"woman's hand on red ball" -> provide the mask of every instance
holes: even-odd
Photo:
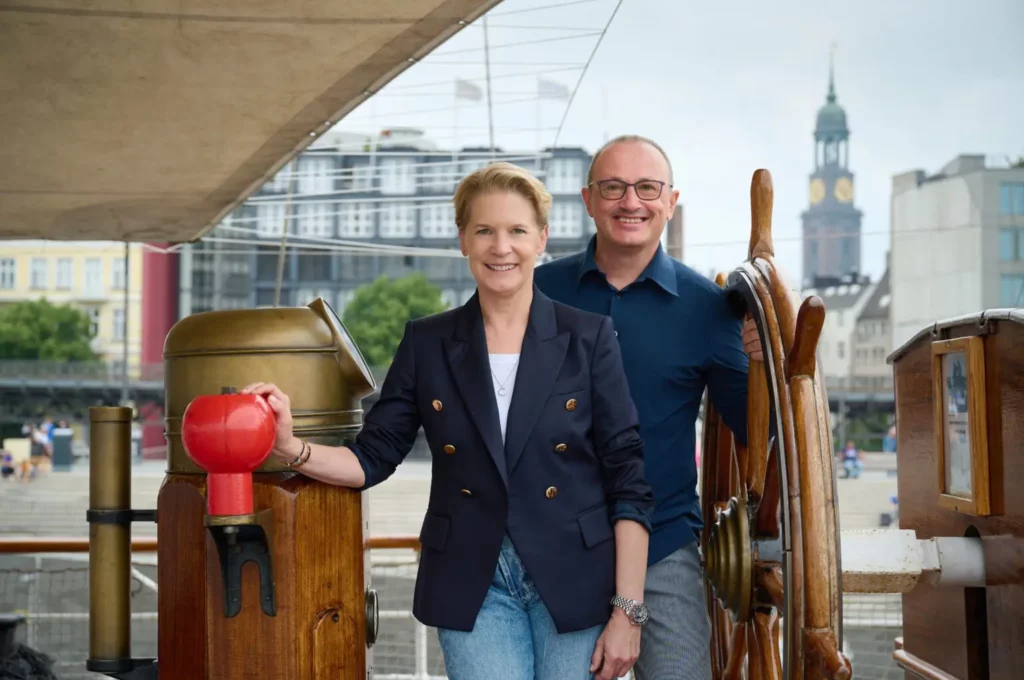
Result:
[[[293,422],[289,397],[272,383],[254,382],[243,388],[240,392],[244,394],[252,394],[264,397],[276,416],[276,424],[275,443],[272,452],[273,456],[283,461],[293,460],[302,451],[302,443],[293,435]]]

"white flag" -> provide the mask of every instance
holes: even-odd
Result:
[[[455,96],[459,99],[466,99],[474,101],[481,101],[483,97],[482,89],[468,81],[459,79],[455,79]]]
[[[569,89],[564,85],[555,81],[538,78],[537,83],[538,90],[537,94],[540,99],[561,99],[568,100],[570,96]]]

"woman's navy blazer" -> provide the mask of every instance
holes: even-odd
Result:
[[[535,287],[503,443],[480,306],[476,294],[462,307],[409,322],[379,394],[352,448],[366,473],[365,490],[387,479],[408,454],[422,425],[433,458],[429,502],[420,535],[422,548],[412,614],[424,625],[470,631],[493,578],[503,536],[508,533],[560,633],[607,623],[615,590],[616,557],[613,522],[624,518],[637,520],[649,530],[654,495],[645,475],[637,412],[631,398],[611,318],[554,302]]]

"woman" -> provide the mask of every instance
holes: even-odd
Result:
[[[494,163],[464,178],[454,196],[460,244],[477,284],[477,292],[463,307],[409,322],[373,409],[351,448],[311,444],[293,437],[289,399],[274,385],[254,382],[242,392],[266,395],[278,418],[274,456],[314,479],[363,490],[386,480],[407,455],[421,425],[433,456],[430,501],[420,534],[422,550],[412,612],[420,622],[437,628],[448,675],[453,680],[573,680],[596,677],[606,680],[625,675],[639,653],[640,628],[648,615],[642,603],[653,493],[644,476],[638,424],[610,318],[555,303],[533,286],[534,262],[546,245],[551,196],[530,173],[508,163]]]

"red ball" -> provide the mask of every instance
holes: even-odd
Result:
[[[207,513],[213,516],[232,516],[251,515],[253,511],[252,471],[259,467],[269,455],[275,442],[276,416],[263,396],[235,393],[233,388],[225,388],[222,394],[197,396],[184,411],[182,422],[182,441],[187,454],[198,466],[207,472]]]
[[[184,412],[182,422],[182,442],[189,457],[200,467],[209,473],[227,473],[252,471],[259,467],[269,455],[275,442],[276,419],[273,411],[264,397],[250,394],[222,394],[218,395],[204,395],[194,398]]]

